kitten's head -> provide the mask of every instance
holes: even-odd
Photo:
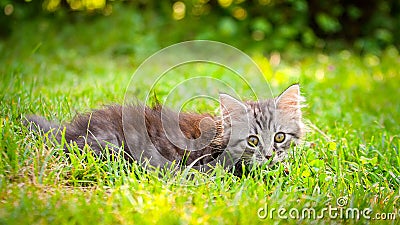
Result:
[[[249,166],[269,163],[270,166],[286,158],[291,145],[296,145],[300,140],[303,134],[303,128],[301,108],[301,99],[299,85],[294,84],[281,93],[278,97],[256,102],[242,102],[226,94],[220,94],[220,100],[224,133],[223,140],[229,140],[227,150],[233,153],[239,159]]]

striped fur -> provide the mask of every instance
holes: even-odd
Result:
[[[225,151],[229,150],[236,157],[235,163],[243,162],[250,166],[268,163],[271,165],[285,159],[291,145],[299,142],[304,133],[301,110],[302,97],[300,96],[299,85],[295,84],[291,86],[280,95],[275,98],[254,102],[242,102],[226,94],[220,94],[221,114],[216,116],[208,114],[180,113],[159,106],[151,107],[138,105],[124,106],[113,105],[87,114],[78,115],[72,122],[60,125],[49,121],[39,116],[27,116],[27,124],[33,131],[47,132],[53,135],[57,141],[61,141],[62,131],[65,127],[65,135],[66,143],[75,142],[79,148],[89,145],[97,155],[102,155],[106,146],[111,154],[119,153],[123,148],[124,156],[128,159],[140,160],[143,156],[156,166],[161,166],[167,162],[173,161],[185,164],[203,165],[214,160]],[[249,135],[259,137],[259,144],[251,147],[248,142]],[[281,143],[274,142],[274,136],[279,132],[285,133],[285,140]],[[179,126],[174,127],[175,121]]]

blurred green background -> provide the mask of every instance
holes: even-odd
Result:
[[[148,35],[141,43],[152,42],[152,46],[158,49],[180,41],[198,39],[207,39],[221,41],[247,51],[278,51],[301,52],[305,49],[318,50],[334,50],[351,48],[360,53],[369,52],[378,54],[385,48],[394,46],[398,48],[400,43],[400,1],[396,0],[379,1],[369,0],[330,0],[326,1],[310,0],[195,0],[172,1],[144,0],[131,1],[89,0],[0,0],[0,6],[2,10],[0,24],[1,28],[0,35],[3,39],[9,37],[28,22],[41,18],[51,20],[59,24],[56,28],[61,30],[65,27],[64,23],[79,23],[102,19],[114,20],[117,16],[120,21],[109,24],[107,31],[125,33],[124,37],[137,38],[144,34]],[[128,44],[115,49],[116,54],[130,53],[133,49],[128,46],[129,42],[121,38],[117,41]],[[96,38],[101,38],[101,34],[93,36],[90,41],[96,42]],[[37,28],[41,31],[46,30],[46,24]],[[38,35],[38,32],[27,35]]]

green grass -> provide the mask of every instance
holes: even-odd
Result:
[[[349,200],[345,208],[371,208],[373,217],[378,213],[390,213],[400,211],[400,161],[399,146],[400,120],[399,71],[400,55],[396,49],[389,48],[380,56],[370,55],[358,56],[349,51],[328,54],[310,53],[295,57],[285,54],[281,55],[281,63],[272,65],[263,57],[255,53],[250,53],[263,70],[276,94],[292,83],[299,81],[308,104],[303,113],[306,120],[315,125],[321,132],[311,129],[306,138],[309,144],[296,147],[291,153],[288,165],[289,174],[285,173],[282,165],[269,170],[256,170],[250,176],[236,177],[218,168],[210,175],[195,173],[190,180],[185,173],[172,174],[168,169],[161,176],[156,172],[146,171],[134,164],[128,165],[122,160],[99,161],[88,151],[68,157],[63,154],[59,146],[50,144],[47,137],[38,137],[28,132],[21,122],[22,115],[34,113],[62,121],[69,121],[78,112],[85,112],[112,103],[122,103],[127,85],[134,71],[142,60],[159,48],[152,40],[156,39],[156,29],[139,27],[125,32],[107,32],[108,29],[116,30],[119,26],[129,26],[140,21],[140,16],[130,20],[115,14],[113,19],[103,18],[90,22],[66,23],[61,24],[40,19],[26,23],[8,39],[0,42],[1,77],[0,166],[0,224],[249,224],[342,224],[366,223],[365,219],[358,220],[341,218],[331,219],[327,215],[322,219],[287,220],[279,218],[276,210],[273,218],[259,219],[257,213],[260,207],[298,209],[313,207],[318,213],[329,205],[336,207],[338,198],[345,197]],[[173,72],[157,89],[157,96],[163,100],[174,83],[189,76],[185,71],[192,71],[222,79],[230,73],[213,65],[193,65],[186,70]],[[188,106],[187,110],[210,111],[216,107],[215,103],[205,102]],[[369,220],[370,224],[399,224],[399,213],[396,220]],[[237,93],[245,95],[249,90],[236,83]],[[171,104],[179,100],[179,95],[171,99]],[[25,34],[33,32],[37,35],[27,38]]]

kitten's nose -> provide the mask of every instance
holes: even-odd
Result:
[[[273,157],[275,151],[273,148],[269,150],[264,152],[264,155],[267,160],[268,160]]]

